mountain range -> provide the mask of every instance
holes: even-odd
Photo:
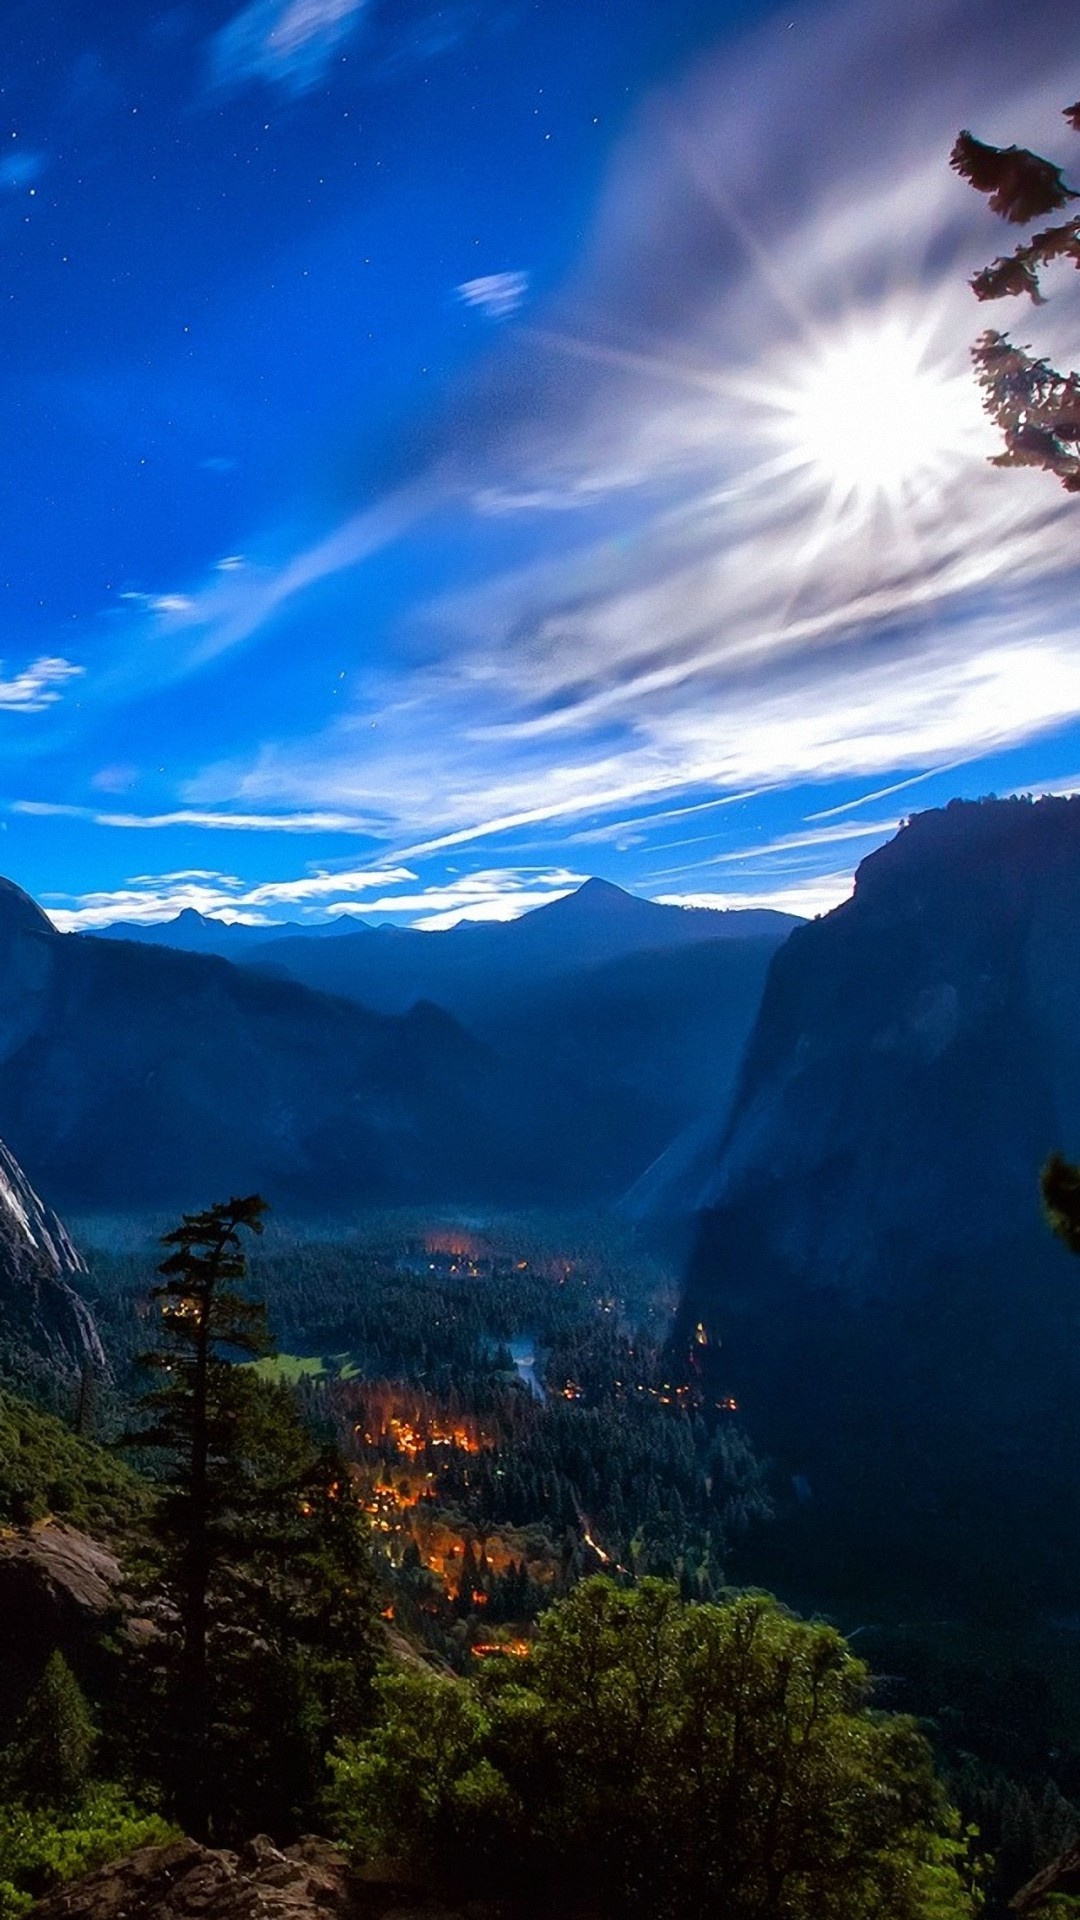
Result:
[[[382,1013],[402,1013],[419,1000],[430,1000],[476,1028],[484,1023],[496,1005],[503,1012],[546,983],[639,953],[666,951],[722,941],[778,944],[800,921],[770,909],[720,910],[666,906],[637,896],[595,877],[570,894],[505,923],[460,925],[438,933],[386,924],[372,926],[349,916],[303,926],[231,926],[187,910],[168,922],[139,927],[120,922],[97,936],[209,953],[299,980],[313,989],[345,997]]]
[[[462,1200],[492,1204],[613,1199],[736,1070],[773,951],[793,923],[784,916],[721,914],[661,907],[597,882],[507,926],[432,934],[380,928],[257,946],[246,965],[153,942],[59,934],[32,901],[9,882],[0,887],[0,1134],[59,1206],[84,1210],[192,1206],[229,1191],[262,1190],[279,1206],[328,1212],[370,1202]],[[297,979],[286,967],[281,949],[294,967],[310,956],[312,980]],[[330,953],[343,956],[338,970],[320,972],[315,962]],[[702,1035],[713,1053],[712,1069],[702,1072]]]

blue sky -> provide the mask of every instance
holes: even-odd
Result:
[[[1080,654],[1075,629],[1078,506],[1047,475],[998,471],[968,371],[967,344],[985,320],[965,281],[1008,237],[946,163],[957,127],[1050,150],[1080,176],[1080,153],[1059,112],[1080,90],[1060,59],[1065,6],[972,0],[772,7],[687,0],[284,0],[101,7],[10,5],[0,116],[0,394],[6,455],[0,473],[0,866],[69,927],[170,916],[184,905],[250,920],[319,918],[342,909],[424,925],[517,912],[598,873],[655,898],[822,908],[845,895],[855,864],[909,812],[957,794],[1066,789],[1080,782]],[[1077,299],[1065,276],[1046,309],[999,314],[1040,349],[1075,358]]]

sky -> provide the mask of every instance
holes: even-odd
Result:
[[[1080,182],[1080,145],[1060,114],[1080,93],[1067,0],[914,0],[773,6],[746,0],[208,0],[159,7],[146,0],[6,0],[0,141],[0,867],[69,930],[198,910],[255,923],[353,914],[428,927],[517,914],[598,875],[662,901],[823,911],[847,895],[856,864],[913,812],[957,796],[1080,786],[1079,504],[1047,474],[998,470],[967,357],[980,326],[997,323],[1070,364],[1077,356],[1077,295],[1065,268],[1046,307],[979,308],[966,282],[1011,236],[947,164],[957,129],[1050,153]]]

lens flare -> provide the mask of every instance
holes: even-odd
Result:
[[[959,374],[929,356],[925,337],[896,318],[852,322],[844,332],[817,345],[797,377],[770,397],[777,411],[776,433],[789,447],[794,467],[808,470],[842,500],[867,505],[880,501],[897,504],[931,487],[985,446],[985,425],[974,384],[966,368]]]

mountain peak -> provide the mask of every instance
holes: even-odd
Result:
[[[534,909],[534,913],[556,910],[561,916],[571,913],[601,913],[608,916],[615,912],[637,909],[650,904],[613,883],[599,877],[590,877],[572,892],[540,908]]]

